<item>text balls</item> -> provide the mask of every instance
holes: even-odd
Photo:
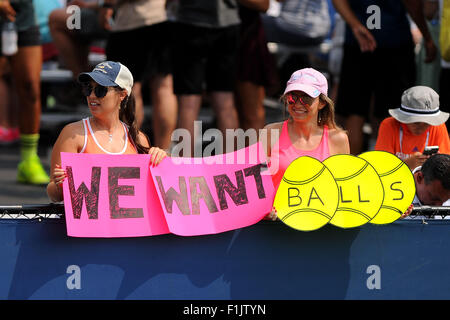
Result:
[[[407,209],[412,202],[416,192],[414,178],[409,168],[395,155],[381,151],[369,151],[358,156],[340,154],[332,156],[322,162],[307,156],[300,157],[291,163],[284,174],[275,196],[274,203],[279,219],[291,227],[299,230],[306,231],[316,230],[329,222],[334,225],[343,228],[351,228],[360,226],[368,222],[375,224],[386,224],[397,220]]]
[[[385,224],[390,223],[398,219],[407,209],[413,200],[416,192],[413,174],[407,165],[394,155],[390,153],[382,151],[370,151],[357,156],[370,162],[377,172],[380,178],[384,188],[384,200],[379,213],[369,222],[375,224]]]
[[[274,206],[277,211],[278,217],[287,225],[295,229],[303,231],[309,231],[317,229],[328,223],[335,213],[338,205],[338,188],[333,176],[325,165],[313,158],[305,156],[297,159],[291,163],[284,174],[277,191],[274,202]]]
[[[384,194],[384,190],[381,180],[376,171],[369,162],[361,158],[351,155],[340,154],[329,157],[322,162],[326,165],[332,173],[337,183],[339,191],[339,202],[337,210],[330,223],[339,227],[348,228],[360,226],[370,221],[378,212],[383,202]]]

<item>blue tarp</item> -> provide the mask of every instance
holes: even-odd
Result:
[[[428,220],[426,225],[421,220],[399,221],[389,225],[379,226],[369,224],[353,229],[342,229],[329,225],[312,232],[302,232],[291,229],[280,222],[263,221],[250,227],[215,235],[188,237],[169,235],[135,238],[95,239],[67,237],[64,221],[53,219],[34,220],[2,219],[0,223],[0,299],[203,299],[255,299],[259,300],[296,299],[450,299],[450,285],[450,223],[446,220]],[[79,288],[74,288],[74,283],[78,283]]]

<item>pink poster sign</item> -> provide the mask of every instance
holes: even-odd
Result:
[[[235,152],[218,156],[199,158],[166,158],[156,167],[149,167],[149,155],[104,155],[61,153],[62,165],[68,175],[63,184],[67,235],[75,237],[126,237],[149,236],[170,233],[185,236],[189,236],[219,233],[244,227],[257,223],[271,210],[275,192],[271,178],[261,152],[261,145],[257,144]]]
[[[67,176],[63,185],[66,223],[68,236],[77,237],[131,237],[157,235],[169,232],[159,200],[149,172],[149,155],[123,155],[119,156],[109,155],[85,154],[61,153],[62,166],[66,169]]]
[[[265,164],[265,159],[261,152],[261,144],[256,144],[232,153],[217,156],[200,158],[168,158],[155,168],[150,168],[169,229],[173,233],[185,236],[219,233],[248,226],[257,223],[271,210],[275,192],[271,177]]]

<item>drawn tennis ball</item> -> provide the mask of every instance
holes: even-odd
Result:
[[[375,168],[381,180],[384,190],[384,200],[379,212],[370,222],[374,224],[386,224],[391,223],[399,218],[407,209],[413,201],[416,192],[414,178],[412,173],[408,166],[396,156],[388,152],[382,151],[371,151],[360,154],[358,157],[365,159]]]
[[[274,204],[278,216],[280,220],[292,228],[303,231],[310,231],[318,229],[329,222],[333,216],[337,208],[338,202],[338,192],[337,185],[330,171],[317,159],[307,156],[302,156],[293,161],[289,166],[285,172],[275,195]]]
[[[339,202],[337,210],[330,223],[341,228],[350,228],[360,226],[368,222],[376,216],[383,202],[384,196],[384,189],[381,180],[376,171],[369,162],[361,158],[352,155],[342,154],[330,156],[322,162],[330,171],[334,177],[338,186]]]

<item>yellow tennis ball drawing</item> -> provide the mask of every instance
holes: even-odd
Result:
[[[306,156],[302,156],[293,161],[286,170],[275,195],[274,204],[279,219],[292,228],[303,231],[310,231],[318,229],[329,222],[333,216],[337,208],[338,202],[338,192],[337,185],[330,171],[318,160],[314,158]]]
[[[384,200],[379,212],[370,222],[374,224],[385,224],[390,223],[398,219],[407,209],[413,201],[416,192],[414,178],[412,173],[408,166],[396,156],[388,152],[382,151],[371,151],[360,154],[358,157],[365,159],[375,168],[381,180],[384,190]]]
[[[331,224],[343,228],[350,228],[360,226],[368,222],[376,216],[381,207],[384,197],[384,189],[381,180],[372,165],[367,161],[361,158],[351,155],[343,154],[337,154],[326,159],[322,162],[330,171],[334,177],[338,186],[339,200],[338,207],[334,216],[330,221]]]

